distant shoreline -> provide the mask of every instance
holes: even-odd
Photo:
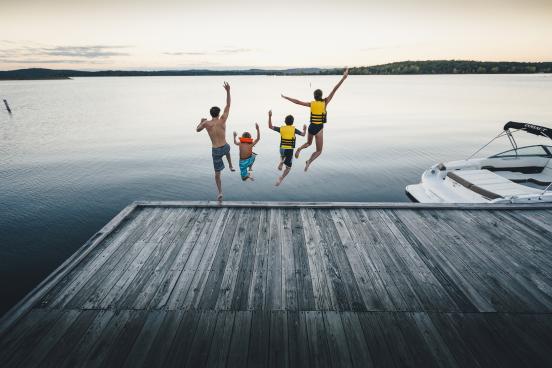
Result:
[[[46,77],[28,78],[22,77],[4,78],[0,77],[0,81],[13,80],[11,81],[24,80],[69,80],[74,79],[71,77]]]
[[[0,71],[0,80],[64,80],[76,77],[124,77],[147,76],[228,76],[251,75],[286,76],[298,76],[337,75],[342,74],[344,68],[303,68],[281,69],[215,70],[200,69],[182,70],[136,71],[111,70],[97,71],[61,70],[36,68],[5,71]],[[458,74],[531,74],[552,73],[552,62],[495,62],[448,60],[429,60],[427,61],[407,61],[362,67],[353,67],[349,70],[351,75],[435,75]]]

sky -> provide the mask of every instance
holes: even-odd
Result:
[[[0,0],[0,70],[39,67],[58,69],[66,68],[86,70],[120,69],[124,70],[272,68],[364,66],[407,60],[454,59],[493,61],[552,61],[552,0],[381,0],[280,0],[276,1],[222,0]]]

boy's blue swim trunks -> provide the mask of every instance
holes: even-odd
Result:
[[[229,144],[225,144],[224,146],[215,148],[212,148],[212,154],[214,169],[217,173],[223,170],[225,166],[223,160],[222,161],[223,156],[224,156],[230,152],[230,148]]]
[[[256,154],[254,152],[249,158],[245,159],[240,159],[239,163],[240,171],[242,179],[246,178],[249,174],[248,175],[248,170],[253,164],[254,163]]]

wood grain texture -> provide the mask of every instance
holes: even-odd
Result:
[[[121,213],[0,321],[0,366],[18,367],[124,366],[128,367],[173,366],[202,367],[381,367],[426,366],[431,367],[552,366],[549,344],[552,336],[552,210],[548,205],[539,208],[459,205],[434,206],[405,204],[228,202],[223,205],[207,202],[136,202]]]

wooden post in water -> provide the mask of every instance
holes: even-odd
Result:
[[[3,99],[3,101],[8,112],[9,113],[11,114],[12,112],[6,99]]]

